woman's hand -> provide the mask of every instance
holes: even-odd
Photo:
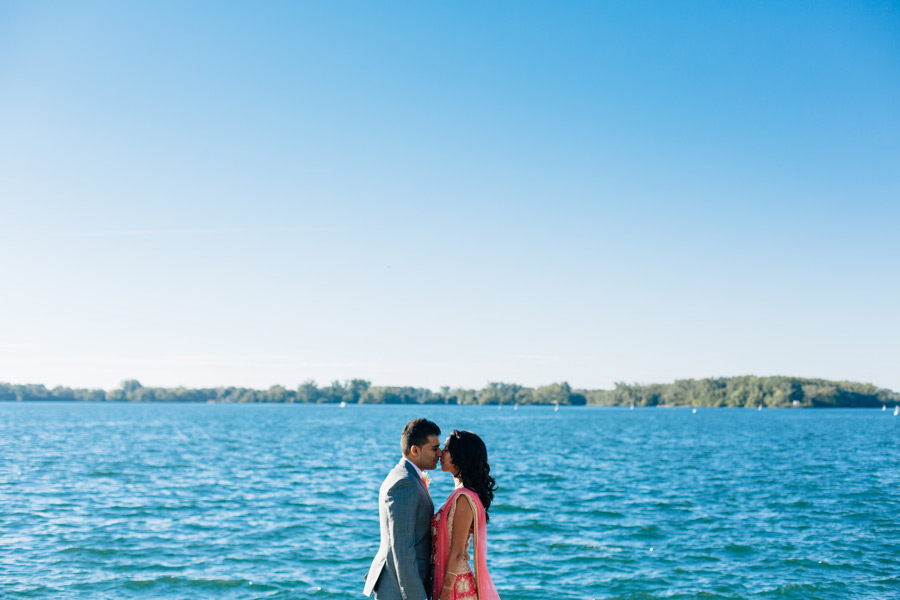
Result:
[[[453,585],[449,583],[445,583],[442,589],[437,600],[448,600],[452,597]]]

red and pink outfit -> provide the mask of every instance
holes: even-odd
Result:
[[[461,486],[453,492],[443,506],[434,516],[431,523],[434,572],[433,598],[437,599],[443,587],[449,558],[454,514],[458,501],[467,501],[471,503],[474,516],[474,521],[467,540],[465,553],[451,571],[457,573],[451,597],[441,600],[499,600],[499,596],[488,572],[486,561],[486,513],[477,493]],[[474,556],[474,570],[470,567],[468,554],[469,540],[471,538]]]

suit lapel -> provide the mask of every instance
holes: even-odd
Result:
[[[429,491],[416,470],[410,462],[404,458],[400,461],[406,468],[408,475],[415,480],[416,480],[420,487],[425,493],[431,506],[431,512],[434,513],[434,505]]]

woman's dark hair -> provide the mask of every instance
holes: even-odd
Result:
[[[451,456],[452,463],[458,469],[458,475],[464,486],[477,493],[485,509],[486,521],[489,520],[488,509],[494,496],[495,480],[490,474],[486,446],[479,436],[472,432],[463,430],[453,430],[448,439],[447,448]]]

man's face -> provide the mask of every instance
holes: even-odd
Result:
[[[428,470],[435,469],[441,454],[441,446],[439,438],[436,434],[428,437],[428,442],[421,447],[415,446],[411,449],[412,461],[422,470]]]

